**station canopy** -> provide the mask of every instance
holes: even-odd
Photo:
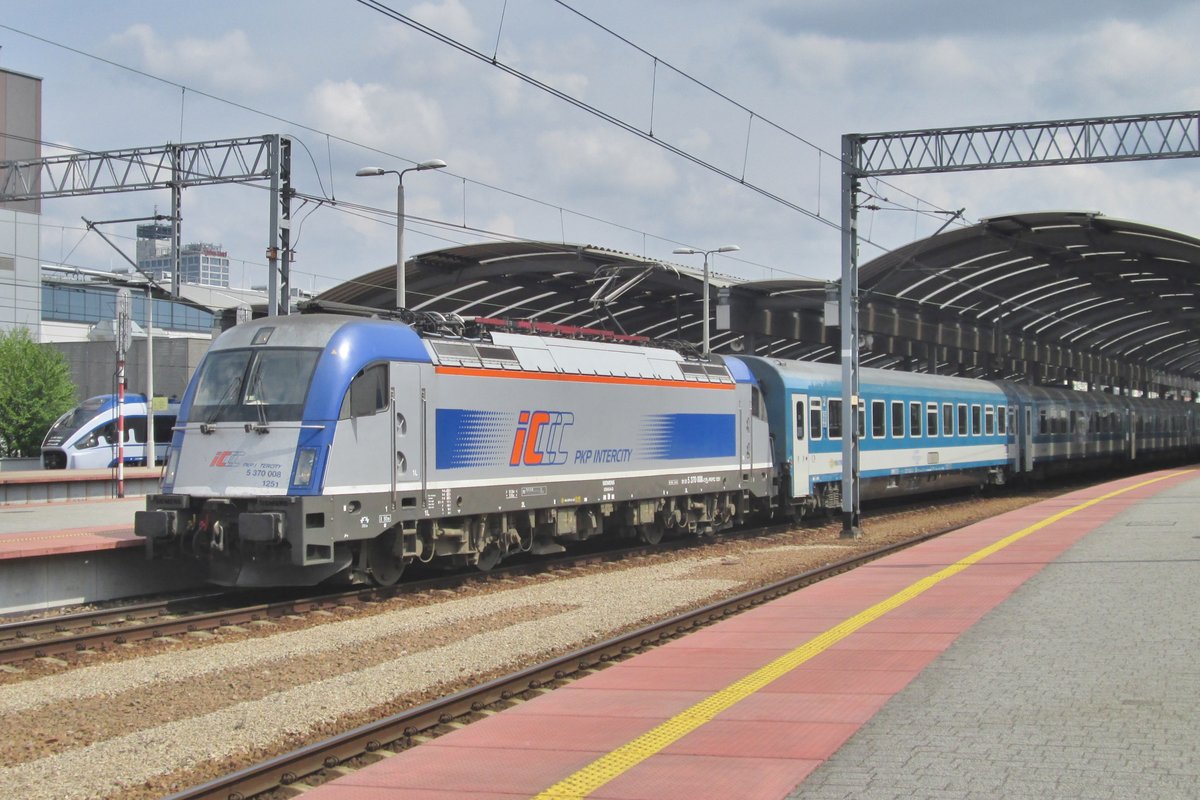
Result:
[[[1200,381],[1200,240],[1169,230],[1084,212],[1039,212],[996,217],[908,244],[860,266],[859,276],[861,366],[1014,380],[1047,385],[1087,384],[1094,387],[1196,396]],[[406,263],[406,300],[411,311],[531,322],[607,331],[698,348],[702,340],[703,274],[696,265],[680,265],[592,246],[520,241],[459,246],[418,255]],[[711,347],[714,352],[837,362],[840,345],[836,319],[837,283],[800,280],[744,281],[721,274],[710,274]],[[313,300],[314,307],[352,305],[388,312],[396,306],[394,264],[328,290]]]

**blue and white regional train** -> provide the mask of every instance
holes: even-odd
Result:
[[[840,370],[836,366],[754,357],[698,358],[616,337],[596,341],[501,329],[481,330],[477,338],[418,330],[400,322],[324,313],[263,319],[229,329],[214,342],[183,397],[160,493],[149,497],[134,523],[151,556],[206,561],[212,582],[241,586],[310,585],[333,577],[391,585],[412,561],[491,567],[510,554],[560,552],[566,544],[605,534],[656,542],[666,535],[716,532],[754,515],[801,515],[840,506],[841,453]],[[1195,405],[1036,388],[1013,384],[865,369],[860,376],[860,461],[863,499],[962,486],[976,486],[1092,465],[1195,455],[1200,438]]]
[[[109,394],[89,398],[56,420],[44,438],[41,449],[43,469],[102,469],[116,466],[118,459],[118,421],[117,396]],[[147,405],[143,394],[127,394],[122,405],[124,440],[123,457],[126,465],[145,465],[148,439]],[[153,412],[156,463],[163,463],[179,409],[179,403],[170,403],[164,408]]]

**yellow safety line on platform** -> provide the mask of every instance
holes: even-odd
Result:
[[[915,583],[886,599],[818,635],[800,646],[662,723],[651,730],[593,762],[537,795],[535,800],[573,800],[584,797],[708,722],[725,710],[783,676],[888,612],[902,605],[970,566],[1031,534],[1080,511],[1138,488],[1195,471],[1190,469],[1161,476],[1108,493],[1048,517],[1006,537]]]
[[[32,535],[19,538],[0,534],[0,544],[10,544],[39,542],[53,539],[70,538],[89,536],[101,536],[107,533],[122,532],[130,529],[125,526],[113,526],[105,528],[86,529],[70,532],[63,532],[47,533],[47,535]]]

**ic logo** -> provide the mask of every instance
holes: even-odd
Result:
[[[512,446],[509,464],[515,466],[559,465],[567,462],[568,451],[562,448],[562,440],[565,429],[573,424],[573,414],[569,412],[545,411],[521,411]]]
[[[240,456],[244,454],[244,451],[218,451],[210,463],[210,467],[226,468],[239,466],[238,460]]]

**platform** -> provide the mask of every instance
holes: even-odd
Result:
[[[1200,716],[1194,712],[1200,673],[1193,649],[1199,636],[1200,568],[1195,524],[1189,521],[1200,500],[1200,471],[1169,470],[1128,478],[1036,504],[969,527],[774,601],[315,789],[305,796],[314,800],[362,798],[690,798],[760,798],[1191,797],[1200,783]]]
[[[121,598],[202,585],[189,566],[165,562],[147,570],[143,540],[133,534],[133,513],[146,505],[144,496],[118,499],[0,505],[0,615]]]
[[[115,498],[119,496],[116,469],[96,469],[92,470],[29,470],[0,472],[0,507],[15,504]],[[124,497],[144,495],[158,491],[162,471],[162,467],[126,467],[124,471]]]

